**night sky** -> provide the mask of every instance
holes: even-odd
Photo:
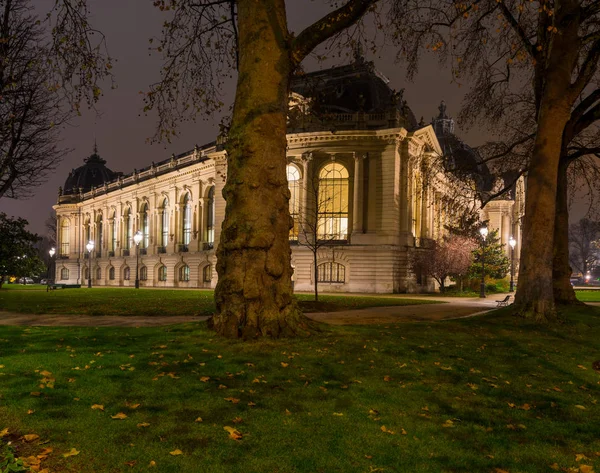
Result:
[[[173,153],[178,154],[214,140],[218,130],[219,117],[209,121],[199,120],[195,123],[185,123],[178,131],[180,137],[169,144],[149,144],[148,140],[155,130],[156,120],[154,115],[144,116],[141,91],[146,91],[149,84],[158,80],[161,61],[159,54],[149,52],[149,38],[158,37],[165,15],[152,5],[152,1],[88,0],[93,14],[93,26],[106,34],[110,55],[116,59],[113,69],[118,87],[112,91],[109,84],[105,84],[103,96],[97,106],[97,111],[85,110],[63,133],[64,146],[73,150],[64,160],[45,185],[39,187],[31,198],[21,201],[4,198],[0,199],[0,211],[27,219],[30,224],[30,231],[45,234],[44,224],[57,200],[58,188],[63,185],[71,169],[81,166],[84,159],[91,154],[96,139],[100,156],[105,159],[110,169],[127,173],[167,158]],[[380,50],[378,58],[366,53],[366,59],[374,61],[377,68],[390,79],[390,86],[397,90],[405,88],[404,96],[418,120],[423,115],[427,124],[438,112],[437,108],[442,99],[446,101],[448,114],[456,118],[466,88],[452,82],[449,70],[440,69],[435,53],[424,53],[420,72],[413,82],[406,81],[404,67],[394,63],[395,49],[389,48]],[[328,8],[319,1],[303,0],[288,0],[288,17],[291,30],[297,33],[327,12]],[[457,132],[469,145],[476,146],[485,141],[486,131],[473,128],[467,133],[457,127]],[[34,0],[41,17],[51,2],[47,0]],[[304,67],[308,71],[324,67],[308,60]],[[233,101],[234,91],[230,89],[225,96],[227,106]],[[350,61],[338,59],[332,66]]]

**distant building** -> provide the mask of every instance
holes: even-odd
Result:
[[[389,88],[388,80],[360,57],[353,64],[307,74],[293,80],[288,133],[288,178],[291,195],[290,210],[295,223],[290,233],[296,290],[312,290],[315,274],[312,252],[301,243],[315,237],[328,242],[316,254],[320,290],[346,292],[420,292],[434,289],[434,281],[411,273],[408,255],[443,237],[446,225],[463,205],[473,201],[474,193],[459,196],[452,182],[461,166],[471,165],[471,175],[465,175],[481,193],[492,192],[495,181],[476,153],[454,136],[454,124],[442,102],[439,115],[429,124],[418,123],[403,96]],[[136,248],[132,238],[138,230],[143,235],[139,247],[140,286],[212,288],[216,285],[216,250],[225,208],[222,192],[227,171],[226,156],[220,137],[217,141],[125,175],[111,171],[95,150],[82,166],[72,171],[60,192],[57,205],[58,258],[56,264],[56,280],[68,283],[85,283],[91,274],[95,286],[134,286],[136,266]],[[497,228],[504,244],[512,234],[517,240],[516,256],[520,251],[520,220],[524,211],[522,178],[504,196],[489,203],[481,212],[492,228]],[[85,246],[91,239],[96,244],[90,255]]]

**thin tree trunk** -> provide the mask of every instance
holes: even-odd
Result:
[[[317,257],[317,253],[316,248],[313,253],[314,265],[314,275],[315,279],[314,283],[315,291],[314,289],[315,297],[315,301],[318,301],[318,274]],[[316,231],[314,235],[315,241],[316,241],[317,236]]]
[[[554,296],[552,275],[555,213],[556,207],[558,170],[561,153],[563,131],[570,117],[571,108],[575,99],[570,92],[571,86],[571,74],[574,68],[579,48],[578,30],[579,26],[579,19],[573,12],[579,11],[575,0],[566,0],[557,14],[556,22],[562,27],[560,33],[555,35],[546,67],[543,71],[545,78],[544,88],[541,94],[537,124],[538,126],[527,179],[526,200],[519,279],[514,307],[515,314],[541,322],[546,322],[555,318]]]
[[[576,297],[575,292],[570,282],[572,270],[569,263],[568,206],[568,189],[567,172],[568,164],[563,156],[560,163],[558,173],[554,241],[553,274],[553,285],[554,301],[556,305],[575,304],[581,304]]]
[[[215,291],[216,313],[211,322],[217,332],[228,337],[254,338],[261,336],[275,337],[296,335],[307,331],[309,325],[299,309],[293,296],[291,276],[289,193],[286,175],[286,122],[289,80],[292,64],[290,57],[284,0],[238,0],[239,49],[240,53],[239,72],[233,117],[226,147],[228,154],[227,180],[223,193],[227,205],[217,254],[219,279]]]

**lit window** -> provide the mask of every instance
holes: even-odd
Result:
[[[143,281],[146,281],[147,279],[147,268],[146,266],[142,266],[139,270],[139,279]]]
[[[70,251],[70,224],[69,219],[63,219],[61,224],[60,241],[60,256],[68,256]]]
[[[185,282],[189,281],[190,279],[190,270],[189,266],[185,265],[180,268],[179,273],[179,280]]]
[[[166,247],[168,243],[169,229],[169,210],[168,208],[169,202],[167,197],[165,197],[161,208],[162,214],[162,221],[161,242],[161,246]]]
[[[188,246],[191,240],[192,220],[192,210],[190,194],[186,193],[183,200],[183,210],[182,233],[182,244]]]
[[[158,280],[161,281],[166,281],[167,279],[167,270],[166,266],[162,265],[158,270]]]
[[[349,174],[346,168],[342,165],[338,163],[330,163],[323,167],[319,174],[318,201],[318,224],[317,235],[320,240],[346,240],[348,231]]]
[[[318,265],[318,282],[329,283],[345,283],[345,266],[339,263],[333,262],[326,262]]]
[[[209,189],[207,200],[207,231],[206,240],[209,245],[214,245],[214,239],[215,217],[215,197],[214,186]]]
[[[290,192],[289,209],[290,215],[293,221],[293,225],[289,233],[289,239],[294,241],[298,240],[299,223],[298,222],[300,215],[300,171],[295,165],[287,165],[287,175],[288,185]]]
[[[123,271],[123,276],[124,280],[130,280],[130,269],[129,267],[125,267]]]
[[[68,280],[69,278],[69,270],[66,268],[62,268],[61,271],[61,280]]]
[[[111,266],[109,269],[109,280],[114,280],[115,278],[115,268]]]
[[[142,242],[142,248],[148,248],[149,244],[149,221],[148,208],[148,204],[144,203],[142,207],[140,213],[142,226],[141,224],[142,235],[143,237]]]

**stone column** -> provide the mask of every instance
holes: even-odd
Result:
[[[315,181],[317,177],[312,175],[313,170],[310,164],[313,159],[313,153],[307,152],[302,154],[301,160],[303,165],[302,188],[302,203],[300,211],[299,222],[304,228],[299,228],[299,238],[306,238],[310,231],[306,226],[310,220],[314,217],[312,210],[312,205],[317,205],[317,203],[310,200],[317,197],[314,192]]]
[[[506,255],[510,258],[510,246],[508,242],[512,232],[509,215],[507,212],[503,212],[501,218],[501,242],[504,246],[504,251]]]
[[[355,163],[354,170],[353,219],[352,233],[364,233],[364,194],[364,160],[368,157],[368,153],[364,154],[359,154],[355,153],[354,156]]]
[[[430,211],[429,204],[430,206],[429,197],[429,189],[425,188],[422,193],[421,210],[421,238],[431,238],[430,231]]]

